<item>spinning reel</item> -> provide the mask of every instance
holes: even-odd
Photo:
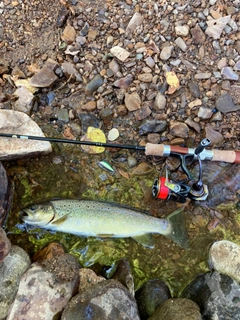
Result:
[[[177,182],[173,182],[168,179],[168,172],[166,169],[166,177],[160,177],[155,180],[152,189],[152,194],[154,198],[165,200],[169,200],[170,199],[177,202],[185,203],[187,198],[189,198],[195,201],[203,201],[207,199],[209,193],[207,185],[203,184],[202,179],[202,168],[201,153],[206,147],[210,145],[211,141],[206,138],[201,141],[199,145],[196,149],[194,155],[187,154],[183,155],[178,153],[170,153],[174,156],[179,157],[181,164],[182,169],[187,176],[189,181],[187,183]],[[191,172],[187,169],[186,160],[190,158],[191,161],[196,158],[198,162],[199,168],[199,173],[198,180],[195,180]]]

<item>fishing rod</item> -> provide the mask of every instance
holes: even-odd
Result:
[[[240,151],[226,150],[219,150],[215,149],[209,150],[204,148],[210,144],[210,140],[206,138],[201,141],[200,145],[196,148],[188,148],[179,146],[159,144],[147,143],[146,146],[139,146],[110,143],[95,142],[89,141],[85,141],[66,139],[52,138],[37,136],[23,135],[7,133],[0,133],[0,137],[13,138],[18,138],[24,140],[32,140],[45,141],[55,143],[64,143],[81,145],[85,145],[110,148],[128,149],[138,151],[144,151],[146,156],[153,156],[166,157],[177,154],[191,156],[194,158],[200,157],[201,160],[220,161],[231,163],[236,163],[240,164]]]

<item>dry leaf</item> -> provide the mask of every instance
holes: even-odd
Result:
[[[98,142],[102,143],[106,143],[106,139],[105,135],[102,130],[92,127],[88,127],[87,132],[81,140],[81,141]],[[103,147],[91,146],[85,145],[81,145],[82,149],[88,153],[93,154],[101,153],[104,152],[105,148]]]
[[[129,180],[130,176],[129,176],[128,172],[123,171],[122,169],[118,168],[118,171],[121,176],[128,180]]]
[[[172,94],[178,89],[180,85],[179,80],[175,73],[176,72],[170,71],[168,72],[166,72],[165,77],[166,75],[166,80],[169,85],[168,92],[168,94]]]

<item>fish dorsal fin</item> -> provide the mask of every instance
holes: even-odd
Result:
[[[145,234],[141,235],[133,237],[132,238],[139,243],[146,247],[150,248],[154,248],[154,241],[151,234]]]
[[[58,225],[64,222],[64,220],[65,222],[69,214],[67,214],[58,219],[51,222],[51,224]]]

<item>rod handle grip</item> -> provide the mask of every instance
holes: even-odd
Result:
[[[218,150],[214,149],[213,152],[213,156],[211,160],[212,161],[221,161],[225,162],[234,163],[240,164],[240,151],[234,151],[222,150]]]

